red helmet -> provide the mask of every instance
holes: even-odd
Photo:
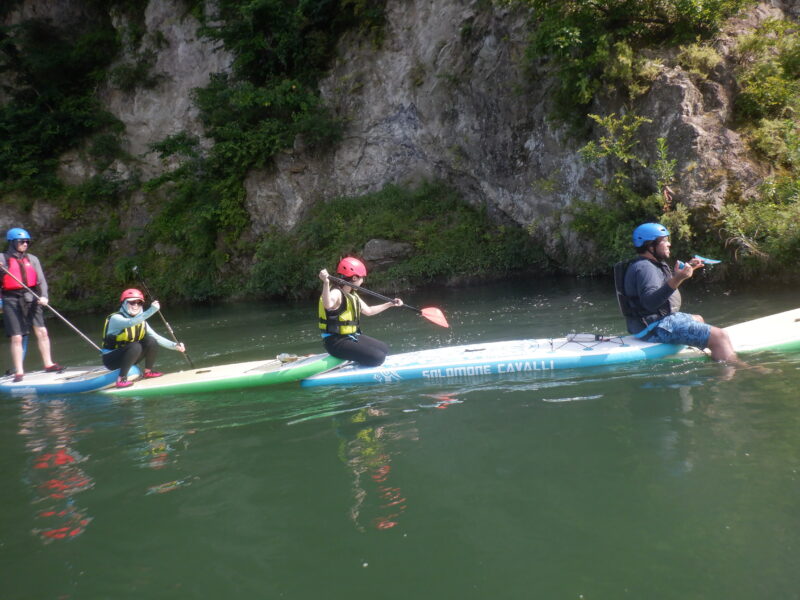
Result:
[[[356,276],[363,277],[367,277],[367,271],[365,265],[358,259],[351,257],[344,257],[339,263],[337,269],[337,273],[346,277],[351,277]]]
[[[123,302],[130,299],[136,299],[140,300],[144,303],[144,296],[142,292],[137,289],[132,288],[127,290],[123,291],[120,297],[120,301]]]

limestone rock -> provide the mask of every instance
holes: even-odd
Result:
[[[210,40],[200,38],[197,33],[199,23],[176,3],[169,0],[150,0],[145,11],[145,33],[142,44],[136,51],[152,50],[157,57],[152,72],[161,76],[158,84],[152,89],[139,88],[130,93],[108,86],[99,93],[107,109],[125,124],[124,149],[138,160],[144,177],[153,177],[174,166],[170,164],[163,165],[149,146],[181,131],[197,137],[207,146],[196,107],[192,104],[192,89],[208,85],[211,74],[230,71],[232,56]],[[116,27],[123,29],[127,23],[119,16]]]
[[[413,247],[410,243],[378,239],[371,239],[366,244],[363,250],[362,256],[365,261],[367,261],[372,269],[381,269],[409,256],[413,253]]]

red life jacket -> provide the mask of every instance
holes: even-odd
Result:
[[[38,282],[36,272],[27,255],[21,259],[11,256],[6,255],[7,270],[11,275],[4,273],[2,280],[2,290],[18,290],[24,288],[19,282],[24,283],[27,287],[32,288],[36,286]]]

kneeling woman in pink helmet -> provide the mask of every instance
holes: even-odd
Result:
[[[162,373],[153,370],[159,345],[180,352],[185,352],[185,346],[181,343],[171,341],[159,335],[145,321],[160,309],[160,303],[154,299],[147,311],[143,310],[144,296],[138,289],[127,289],[120,296],[121,305],[119,310],[106,318],[103,333],[103,364],[110,370],[121,369],[116,384],[117,389],[131,386],[133,382],[126,380],[131,367],[143,358],[145,359],[144,378],[160,377]]]
[[[391,307],[404,305],[401,299],[396,298],[392,301],[370,307],[359,297],[351,286],[330,282],[327,270],[323,269],[318,273],[323,285],[318,310],[319,324],[322,334],[324,347],[331,356],[355,362],[365,366],[378,366],[382,364],[389,351],[388,345],[381,341],[362,334],[359,325],[361,314],[368,316],[378,314]],[[358,258],[346,257],[339,262],[337,273],[341,278],[360,287],[367,274],[366,266]]]

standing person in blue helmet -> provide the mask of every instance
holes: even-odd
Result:
[[[319,325],[325,349],[332,356],[370,367],[382,365],[390,348],[385,342],[362,334],[360,328],[360,315],[376,315],[393,306],[402,306],[402,299],[396,298],[390,302],[372,306],[366,304],[351,286],[330,282],[327,270],[321,269],[319,276],[323,283],[318,309]],[[353,257],[345,257],[338,264],[337,273],[341,278],[358,286],[362,285],[367,273],[365,265],[359,260]]]
[[[663,225],[656,223],[645,223],[634,229],[632,239],[638,256],[626,263],[618,263],[615,267],[615,282],[622,312],[626,319],[628,331],[646,341],[653,342],[689,345],[702,349],[709,348],[712,358],[717,361],[736,362],[737,357],[727,332],[717,327],[708,325],[701,316],[680,312],[681,296],[678,289],[684,281],[692,277],[695,270],[703,266],[702,260],[694,259],[686,263],[677,262],[673,268],[666,262],[670,257],[670,233]]]
[[[61,372],[64,368],[52,360],[49,336],[45,325],[42,307],[48,304],[48,285],[39,259],[28,253],[31,242],[31,235],[23,228],[12,228],[7,231],[8,248],[4,253],[0,253],[0,262],[2,274],[2,294],[5,332],[10,339],[11,353],[15,382],[22,381],[24,376],[23,359],[26,339],[32,327],[37,338],[38,346],[44,365],[44,370],[48,372]],[[26,287],[40,297],[37,299]]]
[[[106,319],[103,332],[103,364],[110,370],[120,370],[115,387],[124,388],[134,384],[127,379],[130,368],[144,357],[145,362],[143,378],[159,378],[163,373],[153,370],[159,346],[185,353],[185,347],[183,343],[171,341],[157,334],[146,321],[160,309],[160,303],[155,299],[147,310],[143,310],[144,296],[140,290],[131,288],[123,291],[120,297],[121,304],[119,310],[109,315]]]

